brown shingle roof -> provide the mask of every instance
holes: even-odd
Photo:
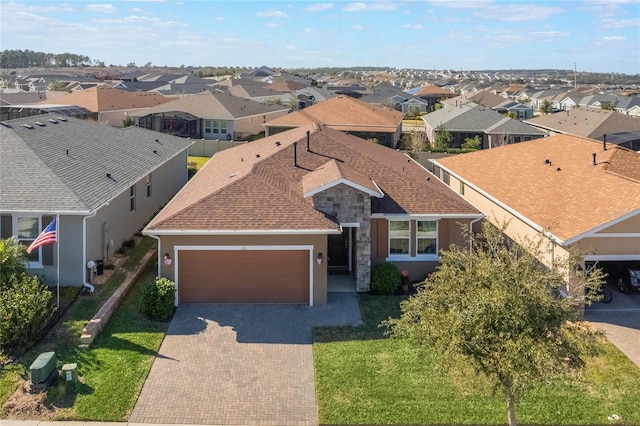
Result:
[[[372,190],[382,191],[384,198],[371,198],[372,213],[388,214],[478,215],[478,211],[427,172],[425,169],[402,153],[329,128],[311,125],[294,129],[217,153],[150,223],[146,229],[152,231],[197,230],[317,230],[338,229],[335,221],[312,207],[312,197],[304,197],[305,176],[315,173],[306,183],[313,186],[339,176]],[[294,142],[297,142],[297,167],[293,166]],[[317,170],[335,163],[325,176]],[[309,152],[305,149],[309,130]]]
[[[581,137],[600,138],[603,134],[620,132],[625,131],[640,131],[640,120],[614,111],[589,108],[576,108],[566,112],[560,112],[553,114],[546,115],[523,121],[526,123],[539,127],[557,132]]]
[[[607,151],[603,150],[603,142],[566,135],[557,135],[551,137],[440,159],[436,161],[471,185],[480,189],[564,241],[572,239],[599,226],[610,222],[640,208],[640,155],[621,147],[609,145]],[[592,153],[596,153],[597,165],[593,165]],[[483,212],[489,216],[492,212]]]
[[[434,96],[439,95],[453,97],[457,95],[450,91],[435,85],[428,84],[421,89],[417,92],[412,95],[416,97],[427,96]]]
[[[162,104],[172,100],[158,93],[138,92],[128,92],[103,86],[97,86],[88,89],[66,94],[55,99],[56,104],[71,105],[75,105],[83,107],[93,112],[97,112],[121,110],[146,108]],[[51,98],[46,101],[40,102],[40,104],[51,104]]]
[[[340,95],[267,122],[265,127],[294,127],[316,123],[340,130],[394,132],[402,122],[403,113],[363,102],[347,96]]]
[[[362,188],[373,196],[382,197],[383,195],[372,180],[366,176],[335,160],[331,159],[326,163],[304,176],[302,181],[303,187],[303,192],[305,196],[319,192],[321,190],[339,183],[345,183],[351,186]]]

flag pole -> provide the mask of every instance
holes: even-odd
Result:
[[[59,249],[60,243],[60,227],[59,212],[56,216],[56,235],[57,257],[56,261],[57,267],[57,310],[60,306],[60,294],[59,290],[60,284],[60,247]]]

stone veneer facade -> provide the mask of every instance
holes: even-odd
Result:
[[[356,287],[357,291],[370,291],[371,245],[371,204],[370,195],[344,184],[340,184],[313,195],[314,208],[327,214],[336,217],[340,223],[358,223],[360,227],[356,227],[354,250]]]

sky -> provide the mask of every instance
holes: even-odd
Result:
[[[372,66],[402,68],[470,70],[523,69],[567,69],[590,72],[640,74],[640,0],[423,0],[401,1],[203,1],[140,0],[76,1],[0,1],[0,50],[13,49],[79,54],[114,65],[195,66],[221,66],[302,68]]]

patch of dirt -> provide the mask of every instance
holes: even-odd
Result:
[[[19,385],[16,391],[3,405],[3,410],[9,420],[52,420],[55,416],[58,410],[46,401],[46,393],[44,392],[31,394],[29,391],[29,386],[30,380],[22,380]]]

